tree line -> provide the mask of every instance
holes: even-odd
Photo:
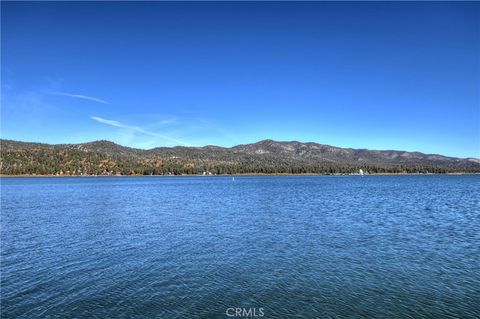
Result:
[[[373,164],[365,163],[315,163],[281,160],[257,158],[241,158],[236,161],[232,160],[191,157],[156,157],[144,158],[113,156],[99,153],[78,151],[74,150],[62,151],[51,149],[30,150],[29,149],[1,151],[0,172],[4,175],[163,175],[242,174],[348,174],[357,173],[360,169],[369,174],[388,173],[439,173],[462,172],[478,172],[478,167],[466,165],[437,165],[430,163],[402,163],[398,164],[386,163],[377,163]]]

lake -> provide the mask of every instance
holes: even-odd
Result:
[[[1,302],[2,318],[233,318],[241,316],[272,318],[480,318],[480,175],[419,175],[415,176],[237,176],[234,181],[229,177],[113,177],[1,178]]]

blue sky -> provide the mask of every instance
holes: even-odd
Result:
[[[417,3],[372,2],[294,3],[282,2],[210,3],[48,2],[2,2],[1,41],[2,110],[1,138],[52,143],[73,143],[104,139],[139,148],[180,145],[214,145],[231,146],[265,139],[311,141],[345,147],[412,150],[463,157],[480,157],[480,3],[421,2]]]

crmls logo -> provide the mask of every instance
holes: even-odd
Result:
[[[263,317],[264,315],[264,308],[235,308],[231,307],[233,308],[227,308],[226,313],[227,317]]]

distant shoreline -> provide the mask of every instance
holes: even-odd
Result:
[[[233,177],[264,176],[286,176],[284,177],[293,176],[362,176],[358,174],[315,174],[311,173],[299,174],[270,174],[251,173],[247,174],[226,174],[208,175],[190,174],[168,175],[8,175],[0,174],[0,178],[64,178],[73,177],[77,178],[100,177],[123,177],[127,178],[132,177]],[[480,173],[476,172],[450,172],[446,173],[375,173],[362,175],[365,176],[373,176],[396,175],[444,175],[480,175]]]
[[[52,145],[0,140],[2,148],[1,169],[2,176],[74,176],[129,175],[138,176],[149,175],[160,176],[185,175],[189,176],[202,175],[240,176],[245,175],[259,176],[334,175],[346,175],[358,173],[379,174],[426,174],[430,173],[449,174],[480,173],[480,159],[469,158],[465,159],[415,152],[388,150],[384,151],[344,148],[310,142],[306,143],[295,141],[280,142],[271,140],[263,140],[255,143],[239,145],[229,148],[215,146],[195,147],[165,147],[143,150],[126,147],[105,140],[79,144]]]

